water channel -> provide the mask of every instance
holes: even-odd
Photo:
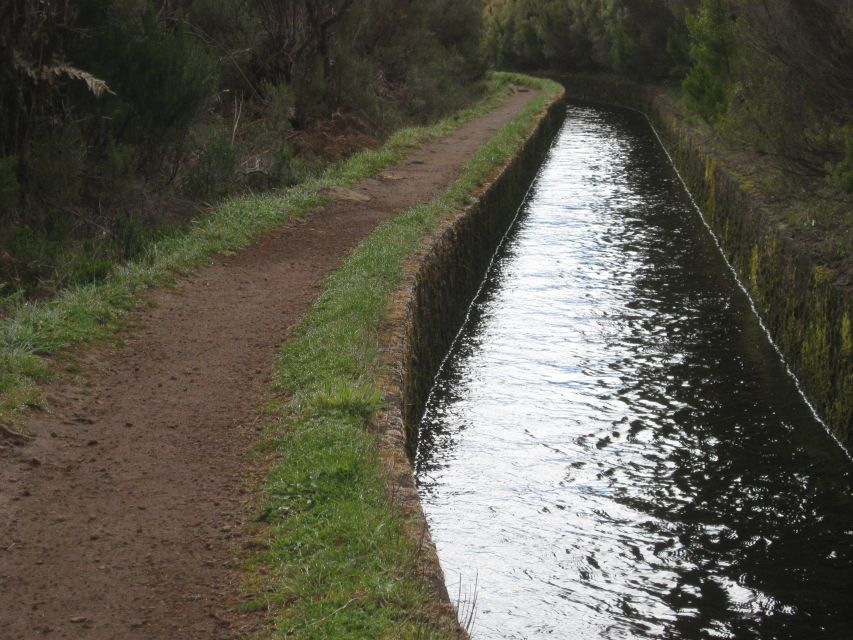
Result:
[[[453,599],[460,595],[462,614],[476,610],[471,632],[475,640],[528,638],[605,639],[784,638],[812,640],[853,638],[853,465],[811,413],[766,336],[645,119],[632,112],[574,105],[520,212],[519,219],[496,259],[466,324],[437,379],[422,422],[416,465],[420,493]]]

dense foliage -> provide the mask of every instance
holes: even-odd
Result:
[[[336,157],[375,141],[400,124],[431,120],[462,105],[484,68],[479,55],[480,2],[467,0],[0,0],[0,284],[0,299],[16,286],[46,285],[45,294],[70,280],[96,278],[116,261],[140,250],[155,226],[185,218],[195,202],[207,203],[240,189],[263,189],[293,182],[316,170],[326,156]],[[329,150],[331,140],[343,148]]]
[[[141,252],[157,230],[186,220],[195,208],[241,190],[262,190],[296,182],[316,172],[323,162],[375,144],[387,132],[407,122],[427,122],[464,104],[486,65],[532,69],[605,71],[677,87],[689,108],[725,137],[778,159],[790,174],[848,195],[853,190],[853,9],[851,3],[832,0],[511,0],[0,0],[0,301],[20,288],[28,295],[47,295],[72,281],[99,279],[118,261]]]
[[[654,79],[666,76],[676,61],[681,62],[669,40],[686,37],[683,22],[683,3],[660,0],[487,0],[485,4],[485,20],[484,45],[489,56],[495,64],[533,68],[547,67],[566,70],[610,70],[631,74],[642,79]]]
[[[488,56],[495,64],[527,68],[611,71],[642,80],[677,82],[692,109],[713,125],[719,133],[783,160],[791,174],[825,179],[844,191],[853,192],[853,5],[832,0],[775,0],[771,3],[748,0],[486,0],[484,42]]]

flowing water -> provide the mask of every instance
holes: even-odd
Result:
[[[416,466],[422,499],[452,596],[459,599],[464,618],[474,609],[473,638],[668,638],[853,639],[853,469],[846,455],[817,422],[769,342],[645,120],[632,112],[571,106],[566,121],[440,375],[423,418]]]

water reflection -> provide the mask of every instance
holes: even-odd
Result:
[[[764,336],[647,126],[632,113],[574,107],[532,190],[520,222],[495,265],[469,323],[439,379],[424,418],[416,465],[424,505],[453,594],[459,582],[479,585],[475,638],[853,638],[853,616],[848,605],[853,587],[853,480],[848,460],[814,420]]]

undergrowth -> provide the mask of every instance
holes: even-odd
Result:
[[[377,386],[379,326],[392,292],[401,284],[403,266],[422,240],[446,215],[464,206],[470,194],[517,151],[546,102],[561,90],[555,83],[516,76],[503,76],[545,90],[475,155],[449,190],[432,201],[413,208],[380,227],[349,256],[340,270],[331,276],[314,306],[297,329],[296,338],[283,347],[277,369],[277,385],[289,402],[280,409],[261,446],[264,451],[273,453],[276,463],[265,488],[265,502],[257,518],[268,526],[269,549],[251,560],[253,606],[273,613],[275,638],[347,639],[352,638],[456,638],[455,631],[430,613],[435,598],[414,570],[419,543],[403,534],[403,523],[389,498],[373,434],[364,429],[368,418],[381,404]]]

